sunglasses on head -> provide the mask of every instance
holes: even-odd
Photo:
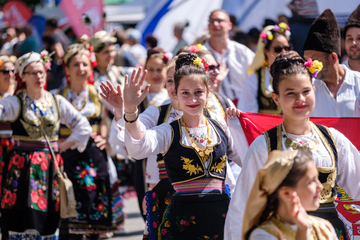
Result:
[[[0,72],[2,72],[4,74],[10,74],[10,72],[14,73],[15,71],[15,69],[3,69],[5,70],[0,70]]]
[[[215,71],[216,69],[219,70],[220,65],[215,65],[217,66],[213,65],[209,65],[209,71]]]
[[[290,50],[290,46],[276,46],[273,48],[276,53],[281,53],[284,48],[285,51],[289,51]]]

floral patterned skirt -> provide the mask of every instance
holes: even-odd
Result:
[[[68,150],[62,154],[64,161],[64,168],[69,178],[73,183],[74,191],[77,204],[78,217],[68,219],[68,232],[75,234],[96,234],[113,231],[117,231],[123,220],[123,215],[115,212],[114,204],[115,202],[117,211],[122,211],[121,200],[117,190],[117,194],[114,198],[110,184],[109,176],[107,155],[105,150],[100,150],[96,145],[93,139],[91,138],[84,152],[81,153],[77,150]],[[118,219],[112,219],[116,215]],[[62,229],[61,234],[65,231]]]
[[[209,194],[207,195],[173,195],[171,198],[170,204],[165,212],[163,220],[159,228],[160,234],[158,239],[168,240],[169,239],[181,240],[185,239],[190,240],[201,240],[205,239],[210,240],[222,240],[224,237],[224,226],[229,204],[229,198],[227,194]]]
[[[41,236],[56,237],[54,235],[60,224],[60,214],[59,209],[60,205],[59,188],[55,171],[56,166],[62,166],[62,160],[60,154],[56,154],[55,165],[50,153],[45,149],[38,151],[31,151],[27,149],[18,148],[14,147],[5,163],[3,174],[3,185],[1,199],[2,227],[14,233],[9,237],[18,238],[22,238],[26,235],[25,232],[29,231],[36,232],[37,237],[41,238]]]
[[[176,192],[168,179],[161,179],[157,185],[153,189],[149,191],[145,194],[147,208],[146,221],[146,229],[144,234],[143,239],[148,239],[153,240],[158,239],[159,235],[158,228],[162,222],[165,210],[170,203],[171,196]]]

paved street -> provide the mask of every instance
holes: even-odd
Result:
[[[139,209],[137,202],[137,198],[135,197],[131,197],[133,198],[127,199],[124,202],[125,207],[124,210],[125,214],[127,214],[127,218],[125,220],[125,234],[123,235],[116,235],[112,238],[108,240],[141,240],[144,229],[145,224],[140,214]]]

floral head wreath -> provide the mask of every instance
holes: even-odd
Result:
[[[205,71],[208,71],[209,70],[209,66],[207,62],[205,60],[198,57],[193,61],[193,65],[194,64],[200,67],[205,69]]]
[[[95,57],[94,47],[92,46],[88,37],[86,34],[85,34],[80,37],[79,42],[83,44],[85,48],[86,49],[90,52],[89,57],[92,67],[93,68],[95,68],[97,66],[96,55]]]
[[[51,59],[52,61],[51,56],[56,52],[52,52],[50,55],[48,51],[44,49],[40,52],[40,56],[43,61],[45,64],[45,71],[47,71],[51,69]]]
[[[290,28],[286,23],[282,22],[278,25],[274,25],[273,31],[276,32],[281,33],[285,33],[286,38],[289,40],[291,35]],[[262,39],[263,44],[266,45],[268,42],[273,40],[273,35],[271,31],[267,31],[267,32],[262,31],[260,34],[260,36]]]
[[[192,53],[196,53],[201,51],[203,50],[207,50],[207,48],[201,44],[196,44],[198,45],[193,45],[188,48],[188,52]]]
[[[315,78],[321,70],[322,70],[323,66],[322,62],[321,62],[317,60],[312,61],[312,60],[310,57],[304,64],[304,65],[309,71],[312,75],[313,78]]]

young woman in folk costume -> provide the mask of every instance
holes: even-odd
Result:
[[[265,164],[269,152],[276,149],[281,150],[287,150],[304,149],[310,152],[319,172],[319,179],[324,187],[320,195],[320,208],[316,211],[308,214],[327,219],[332,223],[339,237],[346,237],[346,231],[335,210],[334,201],[337,196],[336,191],[336,183],[342,188],[354,199],[360,199],[360,175],[358,171],[360,167],[360,154],[351,142],[342,134],[335,129],[312,123],[309,119],[309,115],[313,109],[315,104],[314,90],[311,79],[322,68],[318,60],[305,62],[296,52],[292,51],[279,54],[270,68],[273,79],[273,98],[276,104],[282,108],[284,122],[260,136],[251,144],[243,163],[243,168],[238,180],[226,222],[226,237],[230,239],[238,238],[241,234],[239,228],[241,226],[246,203],[257,172]]]
[[[10,239],[57,239],[60,220],[60,208],[59,187],[55,170],[60,166],[62,170],[62,159],[58,151],[65,151],[70,148],[83,152],[91,133],[91,128],[87,120],[65,99],[61,96],[52,94],[44,90],[46,82],[46,71],[49,59],[46,53],[40,53],[31,52],[22,56],[17,60],[15,68],[19,78],[18,86],[21,90],[17,91],[15,95],[0,99],[0,120],[11,121],[11,127],[14,146],[10,153],[10,157],[6,161],[1,204],[2,224],[9,232]],[[63,141],[58,143],[60,124],[65,124],[72,130],[72,134]],[[48,137],[56,154],[56,159],[52,159],[48,144],[45,135]]]
[[[262,240],[291,239],[295,240],[306,239],[322,239],[333,240],[337,239],[335,231],[331,223],[324,219],[307,215],[306,211],[315,211],[319,206],[320,193],[323,187],[318,178],[318,172],[310,154],[302,150],[286,151],[273,150],[269,155],[269,159],[258,173],[247,203],[244,219],[242,240]]]
[[[0,99],[13,95],[16,86],[15,81],[15,72],[14,63],[16,60],[16,56],[7,57],[9,56],[1,56],[0,59]],[[11,150],[13,146],[13,141],[11,137],[12,133],[10,123],[8,122],[0,121],[0,197],[1,195],[2,187],[3,171],[5,164],[4,159],[8,159],[9,150]],[[2,239],[8,238],[7,230],[1,227],[2,235]]]
[[[102,100],[97,90],[90,79],[94,59],[91,58],[91,52],[87,44],[80,43],[70,45],[67,49],[64,56],[65,70],[69,85],[62,89],[56,90],[58,94],[62,96],[70,102],[80,114],[88,119],[92,128],[92,136],[88,142],[85,151],[81,152],[75,149],[66,151],[61,154],[64,160],[64,170],[73,183],[77,206],[78,216],[74,218],[70,218],[62,222],[62,234],[65,238],[68,233],[71,239],[82,239],[83,235],[87,235],[91,239],[98,239],[100,233],[116,232],[120,229],[124,219],[122,208],[122,201],[118,189],[116,172],[114,170],[115,176],[111,176],[108,169],[115,169],[112,159],[108,156],[105,149],[107,142],[100,134],[100,124],[103,117],[102,112],[103,105]],[[60,125],[60,140],[64,139],[72,132],[66,125]],[[109,105],[108,109],[113,109]]]
[[[145,79],[146,73],[139,71],[130,78],[124,89],[124,102],[126,127],[125,140],[126,146],[130,155],[136,158],[141,158],[149,155],[162,153],[168,177],[176,192],[171,198],[170,203],[159,228],[159,237],[166,239],[195,239],[207,237],[223,239],[223,228],[229,202],[229,196],[225,193],[226,161],[227,156],[240,165],[240,158],[234,146],[233,140],[227,127],[212,119],[204,116],[204,109],[208,92],[208,76],[203,65],[195,53],[181,54],[176,62],[174,79],[176,96],[183,114],[181,118],[169,124],[165,123],[148,130],[138,119],[137,105],[143,100],[150,86],[147,86],[142,94],[141,87]],[[103,89],[105,99],[114,106],[122,106],[122,97],[120,93],[116,92],[110,87]]]
[[[160,154],[147,157],[146,174],[146,181],[149,185],[149,191],[146,192],[145,196],[146,204],[143,204],[146,209],[146,227],[143,239],[157,239],[159,234],[158,227],[161,223],[164,212],[170,202],[170,198],[175,191],[173,187],[170,183],[167,175],[163,158],[161,154]],[[159,107],[151,106],[139,115],[139,119],[144,125],[146,129],[150,129],[165,122],[170,123],[179,119],[183,114],[179,107],[178,101],[176,97],[174,80],[176,56],[167,68],[167,75],[165,85],[170,99],[165,101],[164,104]],[[125,145],[124,138],[125,122],[121,114],[117,115],[122,118],[117,123],[118,128],[120,131],[111,132],[109,139],[112,144],[117,144],[112,149],[118,149]],[[231,173],[231,169],[227,169],[228,172],[226,182],[232,190],[235,185],[235,180]],[[206,110],[204,113],[219,121],[224,121],[223,117],[219,114]]]
[[[150,85],[149,91],[143,100],[138,106],[139,113],[144,112],[148,107],[153,106],[158,107],[162,105],[165,101],[169,99],[168,91],[164,88],[166,77],[166,67],[172,57],[161,48],[154,48],[148,50],[147,57],[145,64],[145,68],[148,73],[146,76],[146,80]],[[134,179],[135,187],[137,194],[138,201],[141,213],[144,213],[143,204],[142,205],[145,195],[145,193],[148,189],[145,178],[146,178],[146,165],[147,159],[135,161],[135,172]],[[143,215],[145,221],[146,217],[147,216]]]
[[[272,78],[270,74],[270,68],[278,54],[285,51],[289,51],[290,28],[284,23],[280,23],[279,25],[272,25],[266,26],[260,34],[257,45],[257,50],[253,61],[248,70],[249,76],[244,87],[239,101],[238,108],[239,109],[244,112],[256,112],[270,114],[280,114],[281,110],[280,106],[276,105],[271,95],[273,91],[272,84]]]

